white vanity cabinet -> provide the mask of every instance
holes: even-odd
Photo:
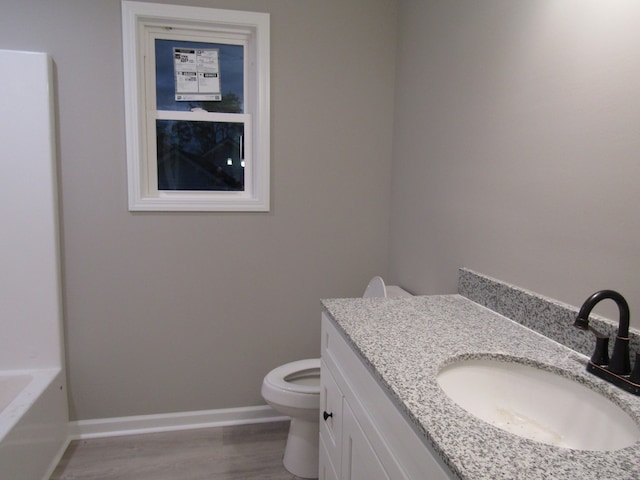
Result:
[[[421,439],[336,328],[326,313],[322,313],[322,340],[319,475],[320,480],[402,480],[449,480],[457,478],[442,463]]]

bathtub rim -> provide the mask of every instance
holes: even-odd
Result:
[[[56,379],[62,370],[60,367],[51,367],[51,368],[0,370],[0,377],[13,376],[22,376],[27,375],[31,377],[30,381],[24,387],[0,412],[0,443],[2,442],[34,404],[38,399]]]

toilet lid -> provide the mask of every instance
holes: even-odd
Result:
[[[386,297],[386,290],[384,280],[379,276],[374,276],[370,281],[363,294],[363,298],[382,297]]]
[[[268,383],[277,388],[287,391],[309,394],[319,394],[320,390],[320,358],[295,361],[276,368],[267,374],[266,379]]]

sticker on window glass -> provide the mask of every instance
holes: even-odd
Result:
[[[219,65],[219,49],[173,48],[175,83],[175,101],[191,101],[195,100],[206,101],[222,101],[220,84]]]

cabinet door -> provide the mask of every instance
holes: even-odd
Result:
[[[327,451],[324,441],[322,437],[320,437],[319,466],[319,480],[338,480],[338,477],[329,457]]]
[[[338,472],[340,469],[342,435],[343,397],[342,393],[326,364],[322,360],[321,365],[320,413],[320,436],[324,442],[329,458]]]
[[[347,402],[344,400],[343,405],[342,457],[341,480],[390,480],[389,476],[383,467],[379,459],[357,421]]]

